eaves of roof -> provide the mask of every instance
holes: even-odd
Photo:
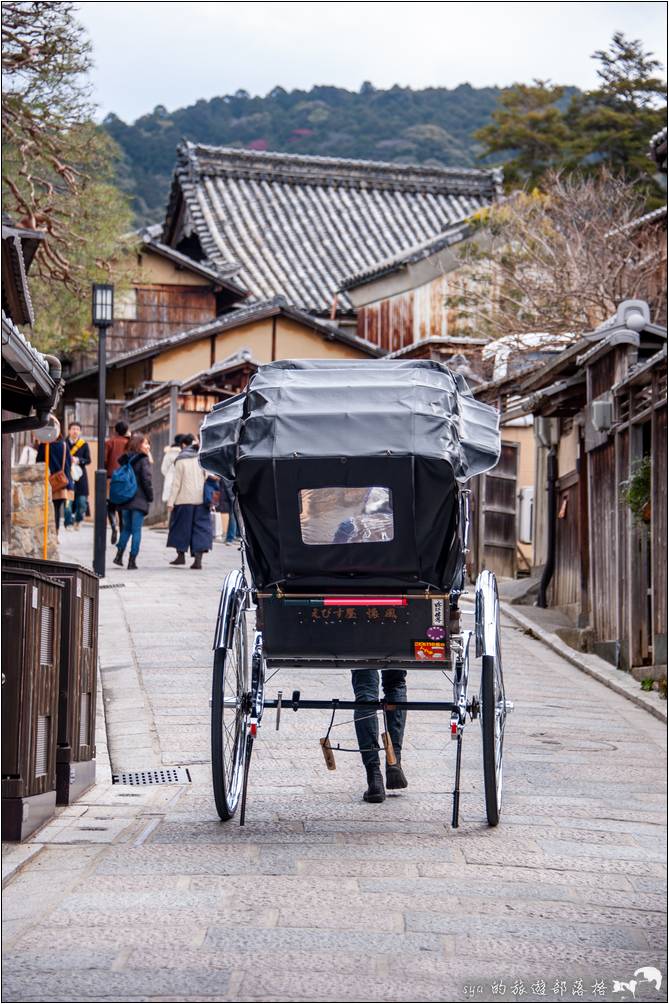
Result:
[[[456,224],[435,238],[431,238],[406,250],[379,262],[367,269],[354,274],[345,278],[340,285],[340,290],[348,290],[399,271],[428,258],[450,246],[461,242],[473,232],[470,224],[466,221]]]
[[[455,337],[441,336],[435,336],[411,343],[411,344],[384,356],[385,359],[391,360],[401,358],[410,354],[418,348],[422,348],[428,346],[441,347],[446,348],[450,346],[459,347],[480,347],[486,345],[490,339],[484,338],[473,338],[462,336]]]
[[[192,272],[210,280],[211,282],[228,290],[242,299],[249,296],[249,291],[233,280],[231,276],[215,267],[202,262],[196,261],[153,237],[145,237],[142,242],[146,248],[170,261],[179,268]]]
[[[3,225],[2,230],[4,299],[10,308],[13,321],[17,324],[24,324],[32,326],[34,322],[34,312],[28,284],[27,267],[24,255],[24,245],[18,231]]]
[[[213,335],[242,326],[253,321],[282,314],[299,322],[320,334],[327,340],[338,341],[359,349],[371,356],[380,357],[386,354],[375,345],[357,336],[343,331],[334,324],[315,318],[311,315],[286,303],[279,298],[263,303],[253,303],[233,310],[211,321],[164,339],[154,341],[139,349],[133,350],[120,355],[108,364],[108,369],[118,369],[158,354],[168,349],[180,346]],[[69,384],[82,380],[97,372],[97,367],[92,367],[69,379]]]
[[[667,346],[665,343],[659,351],[649,358],[636,364],[623,379],[614,385],[611,389],[614,394],[632,385],[647,382],[649,377],[653,370],[663,365],[666,369],[667,361]]]
[[[16,237],[21,241],[26,271],[28,271],[32,262],[36,252],[42,242],[46,239],[46,235],[44,231],[35,229],[15,226],[9,223],[2,222],[2,238],[11,237]]]
[[[519,388],[522,393],[527,393],[549,384],[558,373],[577,367],[577,356],[591,346],[593,340],[586,338],[581,338],[550,361],[536,369],[522,381]]]
[[[7,363],[16,374],[38,399],[49,398],[53,396],[56,387],[56,383],[50,374],[49,365],[43,355],[36,350],[3,311],[1,318],[2,340],[2,358],[3,364]]]

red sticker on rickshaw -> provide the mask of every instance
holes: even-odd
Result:
[[[416,660],[424,662],[433,661],[445,661],[446,657],[445,642],[429,641],[414,641],[414,656]]]

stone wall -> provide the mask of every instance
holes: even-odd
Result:
[[[3,551],[13,555],[34,557],[39,558],[43,557],[43,533],[45,478],[44,464],[16,465],[11,468],[11,520],[9,541],[3,540]],[[58,559],[58,545],[55,529],[51,492],[49,488],[48,515],[48,559]]]

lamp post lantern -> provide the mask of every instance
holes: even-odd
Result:
[[[113,323],[113,284],[92,284],[92,321],[98,332],[98,433],[97,468],[95,474],[94,566],[94,571],[101,577],[105,577],[107,472],[104,466],[104,455],[106,432],[106,336],[107,330]]]

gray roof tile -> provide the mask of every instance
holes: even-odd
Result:
[[[366,270],[383,260],[443,233],[447,228],[492,202],[500,192],[500,176],[498,171],[432,168],[220,148],[183,143],[180,148],[163,240],[176,246],[182,233],[194,229],[211,264],[234,277],[259,300],[280,295],[303,308],[319,313],[328,312],[344,278]],[[339,309],[352,309],[346,293],[339,293]],[[185,215],[180,212],[183,197]]]

